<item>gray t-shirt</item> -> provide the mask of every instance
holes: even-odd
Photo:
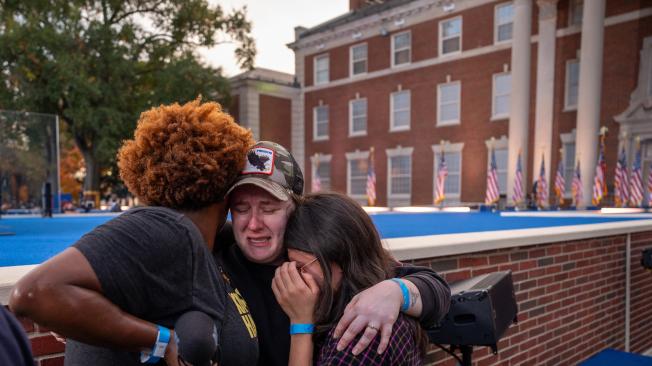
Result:
[[[258,354],[257,334],[241,315],[242,305],[238,308],[233,297],[227,295],[233,291],[221,275],[197,227],[182,213],[162,207],[143,207],[130,210],[83,236],[74,246],[87,258],[98,278],[105,296],[124,311],[142,319],[171,328],[180,315],[193,309],[204,312],[213,318],[220,329],[220,366],[256,364]],[[65,365],[141,365],[137,353],[112,350],[69,340],[66,347]]]

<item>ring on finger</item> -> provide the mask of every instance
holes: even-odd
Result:
[[[368,324],[367,327],[373,330],[378,331],[379,329],[379,328],[371,324]]]

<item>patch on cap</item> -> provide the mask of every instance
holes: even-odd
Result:
[[[274,159],[275,155],[274,150],[267,148],[259,147],[250,150],[247,154],[247,159],[245,167],[241,173],[243,175],[251,174],[255,174],[272,175],[274,170]]]

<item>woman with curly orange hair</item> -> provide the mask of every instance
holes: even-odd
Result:
[[[212,257],[216,230],[224,224],[228,210],[223,196],[244,165],[247,150],[253,143],[250,131],[239,126],[215,103],[202,103],[197,100],[183,105],[161,106],[142,113],[133,140],[126,141],[118,153],[120,175],[131,192],[148,206],[131,209],[85,235],[70,248],[42,264],[18,282],[11,295],[10,307],[17,315],[26,316],[68,338],[65,365],[133,365],[162,362],[161,357],[173,364],[177,362],[174,335],[170,330],[181,315],[190,311],[202,311],[221,326],[219,365],[255,365],[258,352],[255,327],[242,315],[247,303],[228,294],[238,293],[222,277]]]

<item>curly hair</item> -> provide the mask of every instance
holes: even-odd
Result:
[[[247,149],[254,144],[251,131],[236,124],[231,116],[224,112],[219,104],[212,102],[202,104],[199,98],[185,104],[162,105],[142,113],[139,119],[133,140],[126,140],[118,153],[118,165],[121,178],[131,193],[147,205],[161,206],[182,210],[197,210],[223,200],[225,192],[244,167]]]

